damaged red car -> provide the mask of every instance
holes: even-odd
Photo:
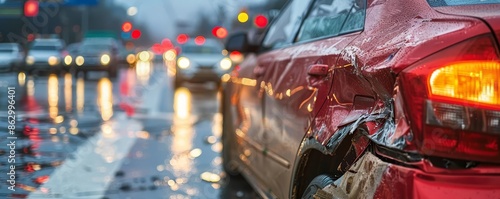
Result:
[[[263,198],[500,198],[500,0],[293,0],[286,5],[258,42],[246,33],[235,33],[227,40],[226,50],[243,52],[245,60],[234,69],[231,74],[223,77],[222,107],[223,121],[223,164],[227,174],[244,176]]]

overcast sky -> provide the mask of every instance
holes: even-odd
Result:
[[[223,5],[228,12],[225,14],[229,17],[239,10],[237,9],[246,4],[262,3],[266,0],[114,0],[118,3],[121,4],[125,7],[135,6],[138,8],[138,12],[136,16],[134,16],[136,22],[146,23],[152,33],[156,33],[153,36],[156,41],[166,37],[173,38],[181,31],[176,28],[176,24],[178,21],[182,21],[193,26],[197,24],[201,13],[204,13],[210,16],[210,21],[214,22],[217,20],[216,11],[219,5]]]

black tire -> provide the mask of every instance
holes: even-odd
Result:
[[[231,151],[235,149],[234,142],[235,144],[234,134],[234,130],[232,121],[232,115],[230,109],[229,110],[230,101],[229,97],[224,89],[220,88],[222,96],[221,97],[221,112],[223,117],[222,124],[223,129],[222,130],[222,134],[221,139],[223,146],[221,153],[222,161],[222,166],[225,172],[230,176],[239,176],[240,174],[237,167],[236,163],[233,159],[234,156]]]
[[[318,193],[318,190],[321,190],[327,186],[333,184],[335,180],[331,176],[327,175],[319,175],[312,180],[304,192],[301,198],[304,199],[326,198],[332,198],[334,197],[330,195],[323,192]]]

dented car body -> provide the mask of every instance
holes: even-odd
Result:
[[[498,198],[500,194],[500,56],[499,50],[500,28],[500,1],[474,1],[332,0],[290,1],[270,26],[259,46],[251,45],[245,34],[236,34],[229,38],[225,48],[231,51],[237,50],[246,53],[245,61],[235,68],[230,77],[225,79],[222,101],[224,131],[223,136],[223,159],[225,170],[231,174],[242,173],[264,198],[311,198],[315,196],[327,198]]]

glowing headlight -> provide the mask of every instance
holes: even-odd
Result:
[[[35,58],[32,56],[27,56],[26,61],[27,64],[29,65],[33,65],[35,62]]]
[[[71,56],[70,55],[66,55],[64,59],[64,63],[67,65],[70,65],[72,62],[73,61]]]
[[[58,64],[59,64],[59,58],[58,58],[54,56],[50,56],[48,59],[48,63],[50,66],[54,66]]]
[[[138,56],[139,60],[144,61],[145,61],[145,62],[150,60],[151,58],[151,54],[147,51],[143,51],[139,53]]]
[[[77,56],[75,60],[75,62],[78,66],[82,66],[84,63],[84,57],[82,56]]]
[[[219,63],[219,64],[221,68],[221,69],[226,70],[230,69],[232,65],[232,63],[231,59],[226,57],[227,58],[223,58]]]
[[[126,58],[127,63],[132,64],[136,61],[136,56],[133,54],[129,54]]]
[[[108,65],[110,62],[110,56],[107,54],[103,54],[100,59],[101,64],[104,65]]]
[[[174,50],[169,50],[165,52],[163,56],[164,60],[168,61],[172,61],[175,60],[176,56],[176,54]]]
[[[177,66],[178,64],[179,68],[183,69],[187,69],[190,65],[190,60],[188,58],[184,57],[180,57],[177,61]]]

